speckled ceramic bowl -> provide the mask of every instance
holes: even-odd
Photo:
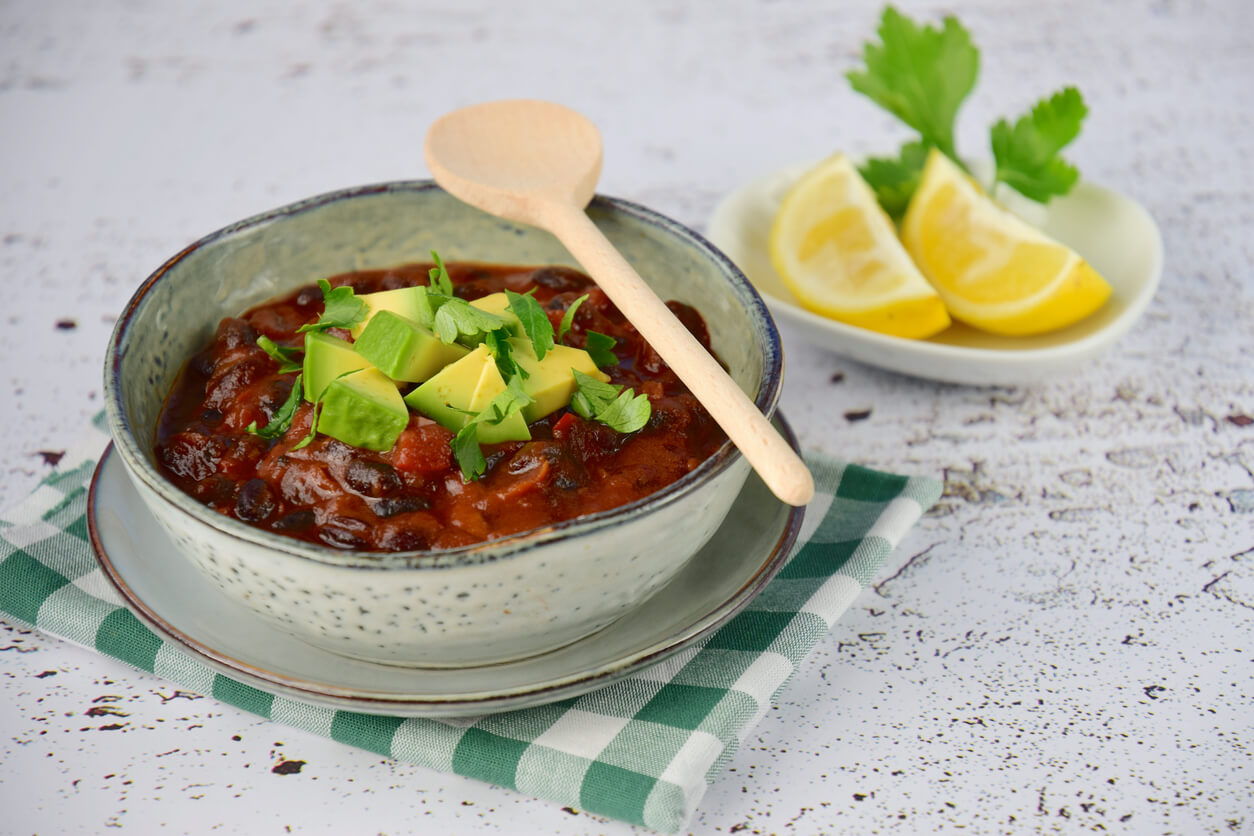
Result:
[[[478,665],[545,652],[603,628],[660,589],[717,530],[748,474],[748,464],[729,443],[677,484],[621,508],[471,547],[437,551],[382,554],[333,550],[253,528],[201,505],[168,482],[154,466],[153,436],[162,401],[187,358],[209,341],[218,321],[302,285],[342,272],[425,260],[434,248],[446,259],[523,264],[574,264],[562,246],[547,233],[502,221],[460,203],[429,182],[402,182],[357,188],[319,196],[245,220],[203,238],[168,261],[139,287],[114,330],[106,357],[104,389],[109,424],[119,454],[145,503],[182,553],[227,593],[283,629],[313,645],[342,654],[392,664],[422,666]],[[769,416],[780,392],[782,358],[778,334],[760,298],[731,262],[695,233],[642,207],[598,196],[588,209],[592,219],[662,297],[689,303],[704,313],[715,349],[734,378]]]

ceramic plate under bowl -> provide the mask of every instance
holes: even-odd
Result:
[[[453,669],[396,667],[347,658],[310,646],[283,632],[225,596],[176,551],[138,495],[111,445],[98,465],[91,487],[88,518],[91,537],[101,568],[133,611],[158,635],[202,663],[234,679],[305,702],[362,712],[410,716],[457,716],[521,708],[583,694],[668,657],[713,632],[749,603],[780,569],[799,533],[803,510],[780,503],[754,474],[750,475],[719,531],[662,591],[608,627],[557,650],[514,662]],[[791,435],[778,416],[775,420],[791,443]]]
[[[742,269],[783,327],[790,326],[809,341],[837,353],[874,366],[926,378],[965,384],[1022,384],[1078,366],[1103,351],[1129,330],[1151,301],[1162,274],[1163,250],[1160,232],[1147,211],[1129,197],[1083,181],[1067,196],[1053,200],[1046,209],[1022,200],[1040,216],[1026,218],[1081,254],[1113,287],[1112,297],[1095,314],[1065,329],[1029,337],[997,336],[957,323],[929,340],[910,340],[884,335],[831,320],[802,308],[772,267],[768,249],[769,230],[784,194],[812,164],[801,164],[772,172],[749,183],[727,196],[716,208],[708,223],[707,237]]]

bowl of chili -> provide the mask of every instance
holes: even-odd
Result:
[[[455,200],[427,180],[356,187],[290,204],[211,233],[168,260],[139,287],[113,330],[105,362],[105,404],[114,446],[145,504],[180,552],[229,596],[304,641],[343,655],[408,666],[480,665],[543,653],[605,627],[661,589],[718,529],[750,469],[679,384],[547,233],[488,216]],[[432,249],[444,255],[460,295],[470,299],[501,288],[528,291],[556,318],[580,294],[591,296],[572,326],[572,341],[584,341],[590,323],[617,334],[619,362],[611,377],[648,395],[655,409],[648,426],[622,440],[562,410],[531,424],[531,442],[485,446],[488,473],[472,481],[456,469],[446,429],[415,415],[391,451],[363,451],[322,435],[297,452],[291,438],[261,439],[240,430],[274,418],[275,405],[293,384],[255,352],[258,336],[287,337],[323,304],[308,291],[321,278],[369,292],[417,283]],[[765,415],[773,414],[782,382],[782,352],[777,331],[759,296],[735,266],[696,233],[642,206],[598,195],[587,209],[591,218],[710,348]]]

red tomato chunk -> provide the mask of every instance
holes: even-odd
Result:
[[[528,268],[465,263],[448,265],[457,296],[471,300],[506,289],[533,294],[557,328],[567,308],[584,293],[590,297],[577,311],[566,344],[584,348],[588,329],[614,337],[619,364],[605,369],[613,382],[647,395],[653,408],[650,422],[640,431],[625,435],[564,408],[530,424],[531,441],[483,445],[488,470],[479,481],[466,482],[451,451],[452,432],[413,412],[393,449],[382,453],[353,447],[321,434],[303,448],[295,449],[311,427],[312,406],[302,402],[284,436],[269,441],[246,431],[249,424],[265,427],[291,393],[297,373],[278,374],[279,364],[256,344],[261,334],[286,347],[301,348],[300,325],[318,320],[323,297],[315,284],[220,323],[213,342],[189,362],[166,401],[158,426],[157,459],[166,476],[183,491],[223,514],[284,535],[337,548],[385,551],[439,549],[473,544],[617,507],[651,494],[689,473],[724,444],[725,436],[691,394],[587,276],[565,267]],[[367,293],[427,283],[427,263],[354,273],[333,277],[329,284]],[[668,305],[708,350],[710,336],[698,311],[672,301]]]

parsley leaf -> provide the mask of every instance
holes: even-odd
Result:
[[[581,305],[589,298],[589,294],[584,294],[573,301],[564,314],[560,322],[556,337],[556,341],[560,343],[573,326],[574,316]]]
[[[439,306],[434,319],[434,330],[444,344],[450,344],[461,338],[470,340],[505,327],[506,323],[503,318],[475,307],[464,300],[456,297],[449,297]]]
[[[481,477],[486,470],[486,460],[478,443],[477,434],[477,425],[472,422],[463,426],[457,433],[451,443],[453,452],[465,481],[474,481]]]
[[[319,279],[318,284],[324,295],[324,310],[317,322],[303,325],[296,332],[303,333],[307,331],[324,331],[332,327],[349,328],[365,319],[369,309],[367,303],[356,297],[351,286],[331,287],[326,279]]]
[[[651,404],[647,395],[643,393],[637,395],[629,388],[622,392],[614,402],[595,416],[597,420],[621,433],[630,433],[642,429],[651,418]]]
[[[910,200],[919,183],[928,153],[928,145],[919,141],[904,143],[897,158],[869,158],[859,168],[859,173],[875,193],[882,208],[895,220],[900,220],[904,215]]]
[[[1031,199],[1044,203],[1054,196],[1066,194],[1078,180],[1078,171],[1058,155],[1061,149],[1074,140],[1088,111],[1081,95],[1075,87],[1067,87],[1035,105],[1029,113],[1019,118],[1012,127],[1004,118],[991,128],[991,143],[996,165],[995,180],[1005,183]]]
[[[865,95],[915,129],[927,144],[938,148],[952,159],[959,161],[954,146],[954,127],[959,106],[974,87],[979,68],[979,51],[971,42],[969,33],[955,17],[945,17],[942,30],[926,25],[921,27],[890,6],[885,8],[878,31],[881,44],[865,43],[863,53],[866,71],[850,71],[846,75],[854,90]]]
[[[602,411],[608,407],[620,393],[623,387],[602,381],[572,369],[577,388],[571,400],[571,408],[582,417],[593,420],[598,412]]]
[[[454,455],[466,481],[474,481],[481,477],[486,470],[486,460],[478,443],[477,428],[480,423],[498,424],[534,401],[523,389],[520,376],[515,375],[509,378],[506,388],[489,402],[483,410],[469,420],[457,433],[451,443]]]
[[[476,420],[480,422],[499,423],[509,416],[534,402],[533,398],[527,394],[522,385],[520,376],[516,375],[509,378],[505,389],[495,397],[479,415]]]
[[[247,432],[265,439],[275,439],[286,433],[301,402],[302,382],[302,375],[298,374],[287,399],[273,414],[265,427],[258,429],[256,421],[251,422],[246,429]],[[265,339],[264,335],[258,340]]]
[[[577,388],[570,405],[572,410],[585,419],[599,421],[621,433],[634,432],[644,427],[651,416],[651,404],[646,394],[642,393],[638,395],[631,389],[601,381],[572,369]]]
[[[437,267],[429,269],[429,277],[430,287],[437,292],[445,296],[453,296],[453,287],[447,269],[436,251],[432,250],[431,255]]]
[[[512,335],[508,328],[501,328],[486,333],[483,338],[490,354],[493,358],[503,379],[509,380],[512,376],[517,375],[524,379],[529,377],[529,373],[514,361],[512,355],[513,350],[509,340]]]
[[[589,329],[586,333],[586,340],[585,349],[598,367],[602,367],[618,365],[619,360],[612,350],[618,340],[606,335]]]
[[[256,342],[268,355],[279,363],[278,374],[285,374],[296,371],[302,371],[302,352],[297,349],[280,346],[264,335],[260,335]]]
[[[532,343],[537,359],[542,361],[546,353],[554,347],[554,332],[551,322],[543,309],[530,293],[520,294],[507,289],[508,309],[518,317],[526,334]]]

